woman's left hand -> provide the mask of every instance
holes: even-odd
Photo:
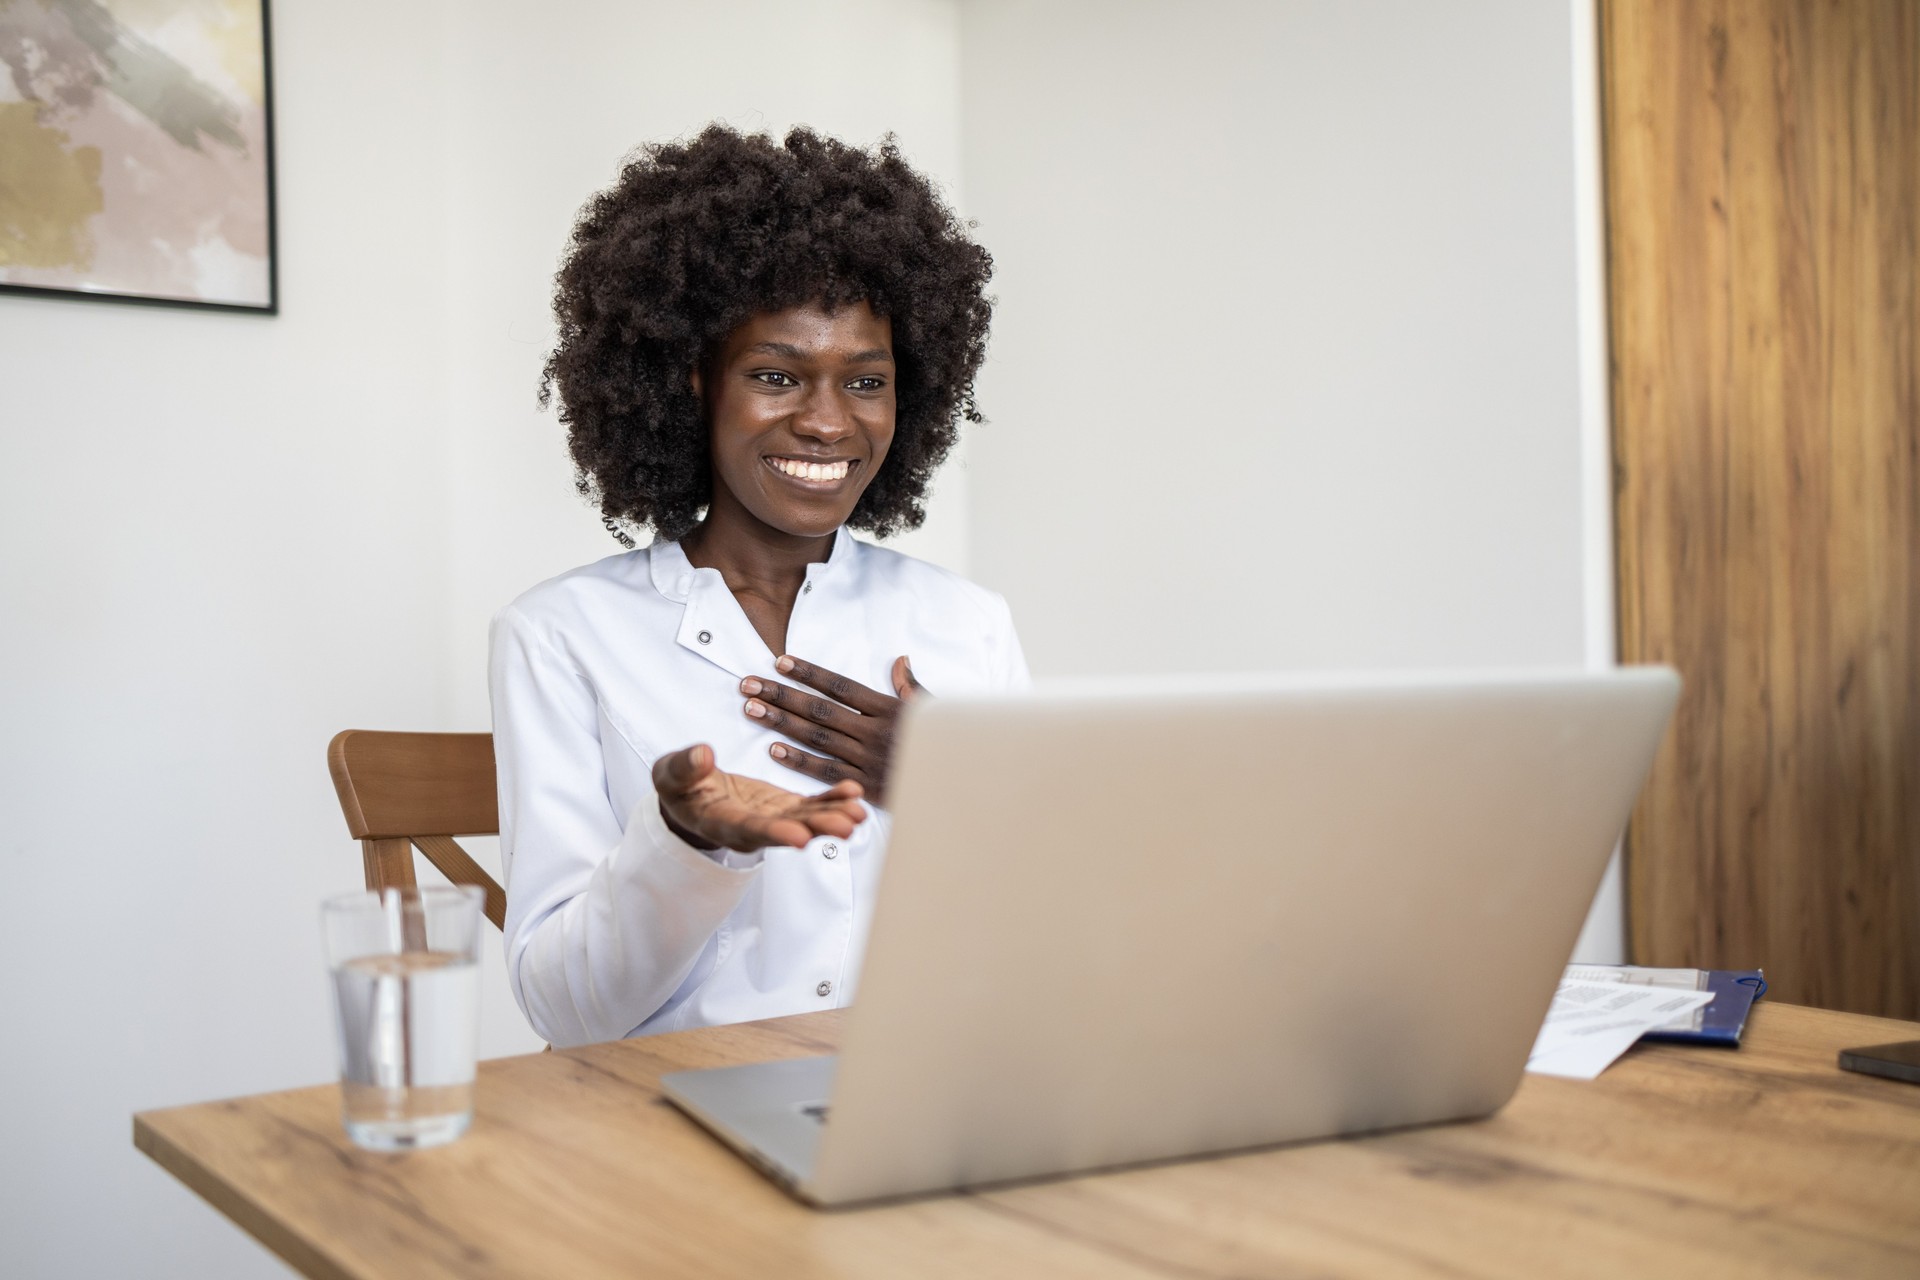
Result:
[[[890,696],[790,655],[779,657],[774,668],[815,692],[750,677],[741,682],[740,691],[748,696],[744,712],[813,751],[775,743],[769,750],[775,759],[787,767],[829,784],[849,779],[859,782],[870,801],[884,807],[899,710],[912,698],[925,695],[904,655],[894,662],[891,675],[897,696]]]

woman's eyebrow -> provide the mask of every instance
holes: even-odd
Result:
[[[802,361],[814,358],[812,354],[792,344],[777,342],[762,342],[745,349],[747,354],[765,354],[792,360]],[[847,363],[862,363],[884,361],[892,364],[894,359],[890,350],[883,348],[875,348],[855,353],[845,358]]]

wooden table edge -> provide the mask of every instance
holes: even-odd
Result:
[[[247,1195],[241,1184],[224,1179],[175,1142],[163,1131],[169,1115],[306,1088],[326,1088],[330,1081],[284,1090],[151,1109],[133,1114],[133,1146],[304,1277],[314,1280],[358,1280],[358,1273],[329,1255],[323,1248],[283,1223]],[[774,1031],[787,1043],[767,1049],[767,1057],[787,1057],[836,1051],[842,1010],[787,1015],[732,1025],[737,1028]],[[727,1027],[706,1027],[666,1033],[653,1039],[668,1041],[703,1037]],[[523,1058],[545,1058],[552,1046],[536,1054],[514,1054],[483,1061],[480,1066]],[[589,1053],[604,1046],[595,1043],[552,1054]],[[837,1030],[823,1037],[817,1029],[824,1023]]]
[[[315,1280],[356,1280],[355,1275],[299,1234],[286,1227],[234,1185],[214,1174],[192,1155],[171,1141],[150,1119],[162,1112],[144,1112],[133,1115],[133,1145],[210,1205],[216,1211],[250,1235],[302,1276]]]
[[[324,1244],[283,1223],[251,1196],[244,1181],[224,1179],[169,1136],[170,1118],[221,1106],[245,1104],[270,1093],[145,1111],[132,1115],[134,1146],[301,1275],[316,1280],[359,1280],[361,1273],[327,1251]],[[755,1045],[751,1061],[796,1056],[836,1047],[838,1019],[833,1033],[820,1034],[821,1019],[834,1016],[826,1013],[811,1013],[720,1028],[702,1028],[650,1038],[660,1045],[731,1031],[778,1032],[778,1043]],[[1920,1024],[1769,1001],[1764,1009],[1755,1007],[1756,1022],[1763,1026],[1779,1016],[1789,1023],[1799,1023],[1806,1014],[1820,1020],[1841,1019],[1853,1024],[1845,1037],[1859,1044],[1912,1037]],[[1736,1049],[1713,1046],[1658,1044],[1635,1050],[1665,1057],[1678,1053],[1707,1062],[1726,1055],[1731,1062]],[[968,1191],[990,1192],[1026,1185],[1028,1179],[1013,1183],[847,1207],[851,1211],[950,1195],[971,1199],[976,1207],[1004,1213],[1006,1209],[987,1200],[968,1196]],[[618,1041],[550,1054],[516,1055],[490,1061],[503,1062],[530,1058],[551,1062],[566,1056],[598,1054],[613,1045],[630,1045],[632,1041]],[[1074,1231],[1063,1231],[1060,1224],[1034,1219],[1028,1225],[1042,1225],[1082,1246],[1105,1252],[1102,1245]],[[1855,1075],[1854,1082],[1891,1087],[1899,1098],[1916,1086]],[[1237,1150],[1149,1163],[1177,1165],[1194,1158],[1246,1154]],[[1822,1058],[1820,1063],[1842,1076],[1836,1056]],[[1116,1171],[1102,1169],[1084,1171],[1087,1176]],[[1047,1183],[1052,1177],[1032,1180]]]

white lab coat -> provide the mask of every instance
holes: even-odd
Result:
[[[492,628],[490,674],[507,904],[504,937],[510,985],[536,1032],[561,1046],[836,1007],[851,998],[891,819],[876,807],[850,838],[819,837],[805,847],[710,855],[673,836],[661,818],[649,771],[658,756],[701,741],[712,745],[720,768],[810,794],[823,786],[773,761],[767,748],[783,738],[744,714],[738,683],[749,674],[789,684],[716,569],[694,569],[677,543],[657,544],[568,572],[528,591],[497,614]],[[788,652],[889,694],[891,662],[904,653],[930,694],[1025,688],[1028,672],[1004,599],[936,566],[856,540],[841,530],[826,563],[811,565],[788,627]]]

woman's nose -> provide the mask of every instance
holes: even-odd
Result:
[[[810,397],[794,421],[794,428],[798,434],[828,442],[844,439],[855,432],[857,426],[851,405],[833,389],[821,389]]]

